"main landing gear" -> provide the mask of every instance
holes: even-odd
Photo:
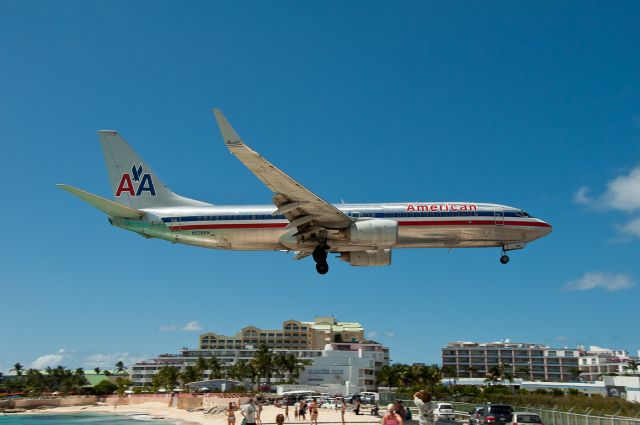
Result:
[[[318,273],[324,275],[329,271],[329,267],[327,261],[327,252],[330,247],[324,242],[314,248],[312,255],[313,258],[316,263],[316,269]]]

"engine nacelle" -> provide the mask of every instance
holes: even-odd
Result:
[[[382,249],[378,250],[356,251],[341,254],[340,259],[348,262],[353,266],[360,266],[364,267],[373,266],[385,266],[391,264],[391,249]]]
[[[367,244],[383,246],[391,246],[396,243],[398,235],[398,224],[395,220],[376,219],[371,220],[363,220],[352,223],[347,230],[347,237],[351,242],[361,244]]]

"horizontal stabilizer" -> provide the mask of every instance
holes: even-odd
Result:
[[[111,216],[125,218],[138,218],[145,214],[144,212],[109,200],[71,186],[64,184],[58,184],[59,187],[77,196],[84,201],[103,212]]]

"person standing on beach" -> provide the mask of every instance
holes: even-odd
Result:
[[[258,403],[257,405],[256,414],[256,424],[258,425],[262,425],[261,417],[262,407],[263,409],[262,403]]]
[[[228,425],[235,425],[235,410],[237,410],[237,408],[234,403],[235,402],[229,402],[228,408],[226,409],[225,414],[227,415],[228,419]]]
[[[289,401],[287,398],[285,406],[285,415],[284,415],[287,421],[289,421]]]
[[[241,408],[240,412],[246,421],[246,425],[256,425],[255,419],[256,409],[253,398],[250,398],[247,404]]]
[[[342,425],[345,425],[345,420],[346,406],[346,402],[343,397],[341,407],[341,419]]]
[[[315,398],[314,398],[310,406],[310,425],[318,425],[318,404]]]
[[[381,425],[404,425],[404,420],[401,415],[397,413],[397,407],[392,403],[387,406],[387,413],[383,417],[381,421]]]
[[[433,406],[431,394],[427,390],[422,390],[414,393],[414,403],[418,409],[419,417],[419,425],[430,425],[434,423]]]
[[[299,414],[300,420],[305,420],[306,422],[306,408],[307,408],[305,399],[300,402]]]

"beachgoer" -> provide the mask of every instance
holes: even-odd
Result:
[[[277,425],[282,425],[284,424],[285,416],[282,414],[278,414],[275,420]]]
[[[376,416],[380,415],[379,414],[379,407],[377,403],[374,403],[371,409],[371,415]]]
[[[312,425],[316,425],[318,424],[317,419],[318,421],[318,404],[315,398],[314,398],[310,406],[310,424]]]
[[[419,425],[429,425],[434,423],[433,407],[433,403],[431,403],[432,396],[428,391],[422,390],[414,393],[414,403],[418,409],[419,417]]]
[[[300,402],[300,406],[299,413],[300,420],[305,420],[306,422],[306,408],[307,410],[306,401],[304,400]]]
[[[404,425],[404,420],[401,415],[397,413],[395,403],[387,405],[387,413],[383,417],[381,421],[381,425]]]
[[[262,425],[261,417],[262,407],[263,409],[262,403],[258,403],[257,405],[256,414],[256,424],[258,425]]]
[[[235,410],[239,410],[238,409],[234,402],[229,402],[228,407],[225,411],[226,416],[227,414],[228,420],[228,425],[235,425],[235,418],[236,420],[235,414]]]
[[[360,413],[361,402],[359,398],[356,401],[355,405],[356,405],[355,409],[353,410],[356,415],[359,415]]]
[[[256,406],[255,406],[253,398],[250,398],[247,404],[242,407],[240,411],[246,421],[246,425],[256,425],[255,415],[256,413]]]
[[[295,402],[294,405],[294,416],[297,422],[299,419],[299,412],[300,404],[299,402]]]
[[[342,425],[345,425],[345,420],[346,406],[346,402],[343,397],[342,401],[341,410],[341,419]]]
[[[285,401],[285,415],[284,415],[287,421],[289,421],[289,403],[288,399],[286,400]]]
[[[402,400],[398,399],[396,399],[394,403],[394,410],[404,420],[406,417],[406,410],[402,403]]]

